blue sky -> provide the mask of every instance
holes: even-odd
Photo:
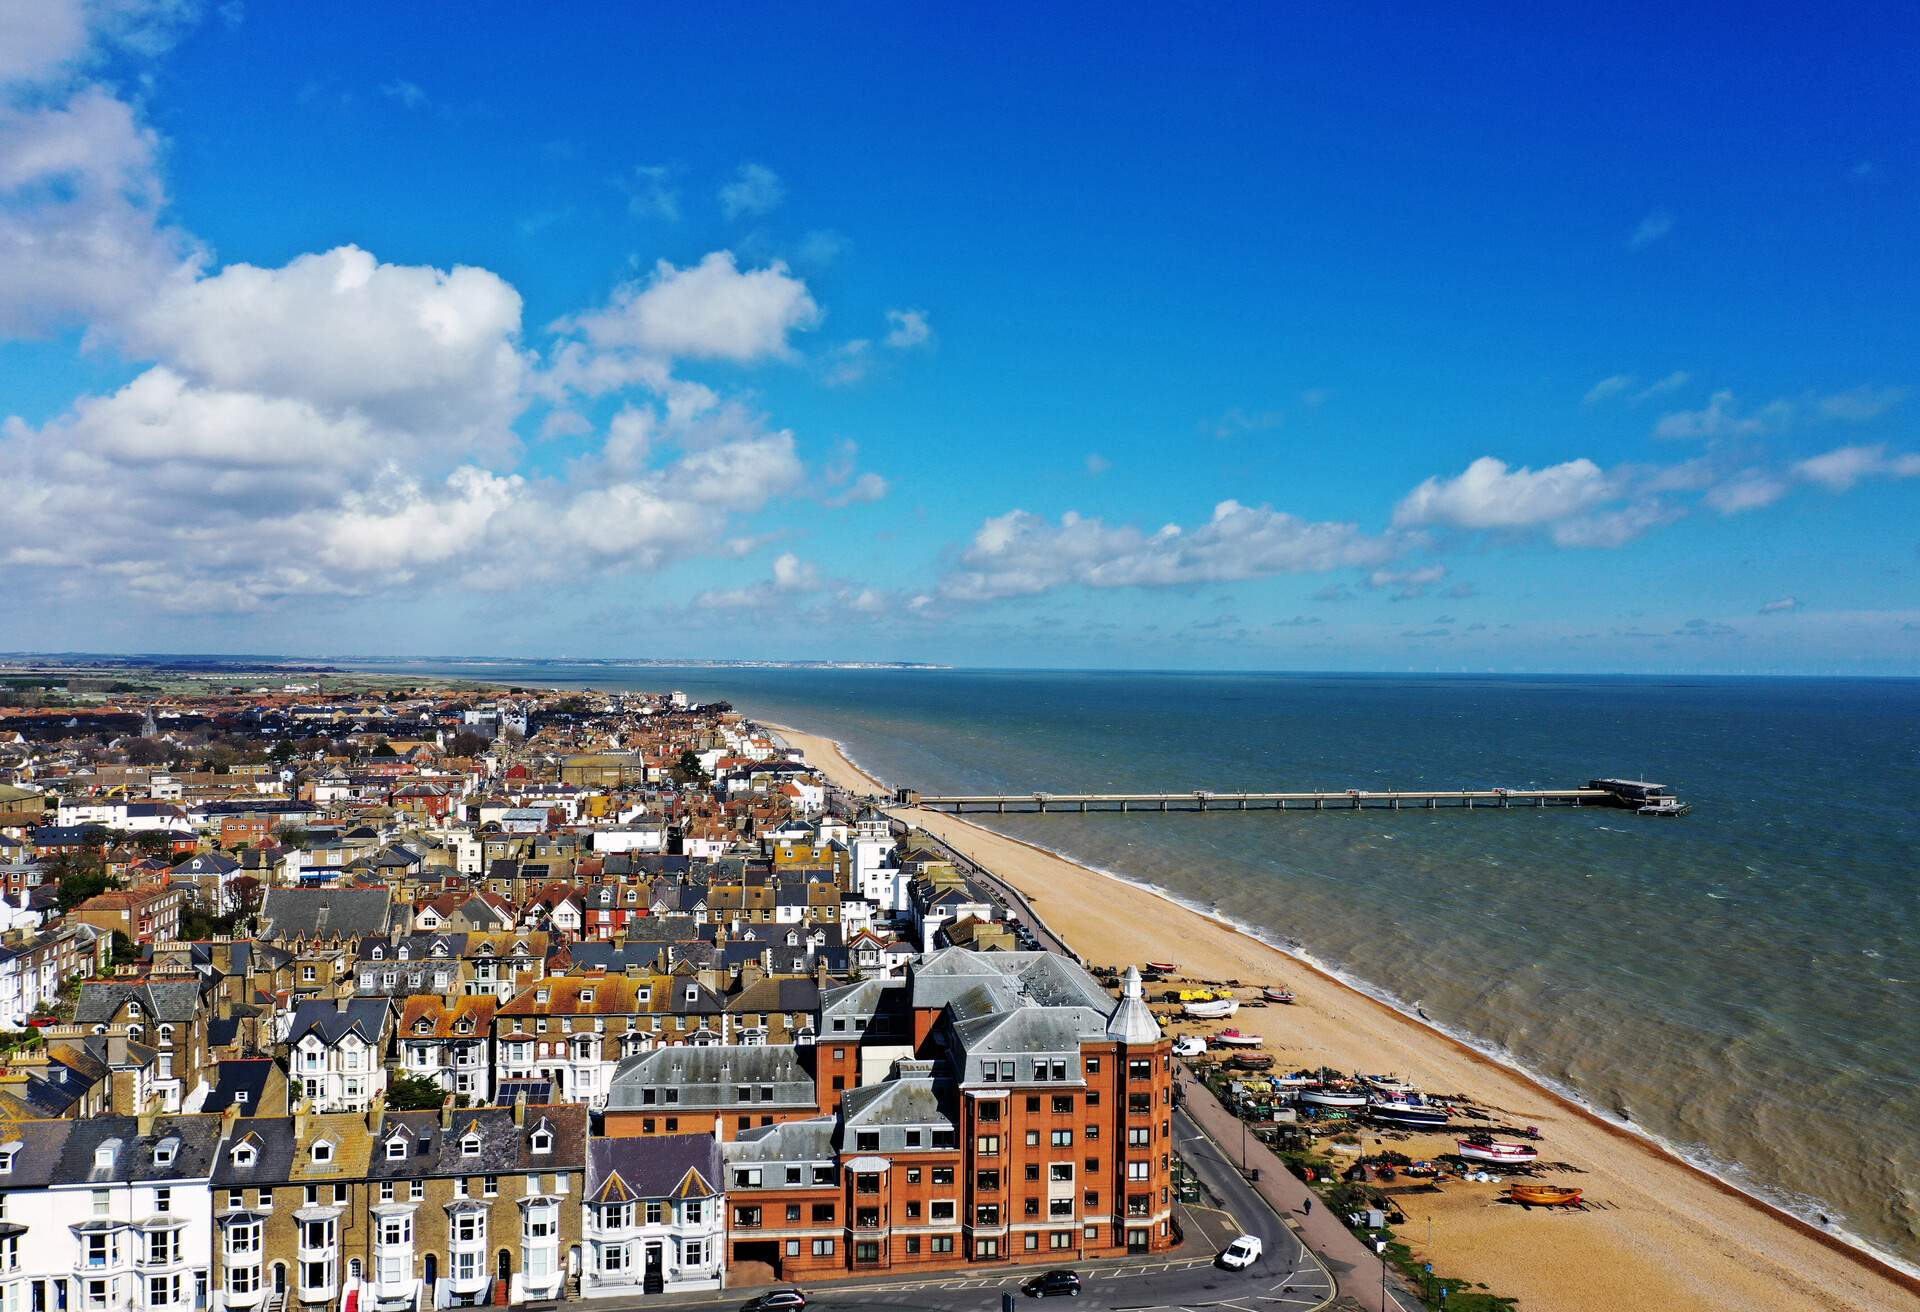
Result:
[[[1658,8],[1576,16],[1091,6],[1025,14],[832,8],[491,7],[450,26],[444,11],[346,7],[313,24],[291,6],[49,0],[0,7],[0,445],[10,529],[0,547],[0,647],[39,649],[913,659],[987,665],[1920,672],[1920,352],[1913,13],[1905,9],[1777,10],[1740,24]]]

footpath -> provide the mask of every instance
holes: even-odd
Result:
[[[1243,1123],[1183,1067],[1176,1077],[1182,1105],[1192,1119],[1229,1157],[1239,1157],[1244,1142],[1244,1166],[1260,1175],[1250,1185],[1318,1257],[1335,1278],[1343,1307],[1350,1303],[1369,1312],[1418,1312],[1424,1305],[1395,1272],[1317,1198],[1262,1141],[1245,1133]],[[1310,1212],[1305,1208],[1310,1198],[1316,1204]]]

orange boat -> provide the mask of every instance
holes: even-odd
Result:
[[[1535,1184],[1515,1184],[1510,1186],[1508,1196],[1512,1201],[1531,1206],[1570,1206],[1581,1202],[1582,1189]]]

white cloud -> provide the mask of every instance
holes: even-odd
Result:
[[[843,491],[826,499],[826,504],[836,508],[850,505],[876,502],[885,498],[891,490],[889,481],[882,475],[869,471],[856,475]]]
[[[1800,604],[1794,596],[1787,596],[1764,603],[1759,608],[1757,613],[1761,615],[1781,614],[1797,610]]]
[[[1281,426],[1284,421],[1282,413],[1276,410],[1249,411],[1239,406],[1231,406],[1218,418],[1202,422],[1201,429],[1218,439],[1225,440],[1246,434],[1273,430]]]
[[[1633,402],[1637,404],[1674,392],[1685,386],[1690,380],[1690,375],[1684,371],[1674,371],[1654,381],[1634,395]]]
[[[863,338],[850,340],[835,347],[824,355],[820,363],[820,377],[822,382],[831,387],[851,386],[865,380],[873,366],[872,341]]]
[[[30,0],[0,5],[0,82],[41,80],[76,62],[88,50],[89,40],[86,17],[80,0]]]
[[[1635,381],[1632,375],[1624,374],[1615,374],[1600,380],[1584,394],[1583,404],[1594,405],[1606,400],[1623,394],[1631,388]]]
[[[457,266],[449,270],[379,263],[368,251],[349,246],[298,257],[278,269],[236,263],[200,281],[175,283],[130,317],[124,335],[128,346],[214,387],[298,398],[333,412],[350,406],[385,426],[458,443],[498,445],[523,404],[528,365],[519,348],[521,297],[508,283],[485,269]]]
[[[1639,250],[1652,245],[1668,236],[1674,225],[1674,216],[1666,210],[1658,209],[1646,215],[1633,230],[1627,241],[1628,249]]]
[[[721,187],[718,196],[723,213],[730,220],[746,215],[756,215],[768,212],[780,205],[785,197],[785,187],[778,175],[764,165],[750,162],[741,164],[733,179]]]
[[[1732,391],[1724,389],[1712,394],[1706,406],[1696,410],[1671,412],[1661,416],[1653,428],[1654,436],[1665,439],[1711,439],[1756,436],[1776,431],[1789,423],[1794,415],[1791,403],[1779,399],[1752,411],[1742,412]]]
[[[669,358],[714,359],[743,363],[790,356],[789,334],[813,328],[821,314],[803,281],[790,275],[784,263],[776,261],[763,268],[741,271],[731,250],[708,253],[698,264],[681,270],[663,259],[648,280],[617,287],[607,307],[563,320],[555,326],[563,331],[579,330],[600,350],[627,349]]]
[[[1469,529],[1524,529],[1563,520],[1613,497],[1614,489],[1606,474],[1592,461],[1582,458],[1539,469],[1512,468],[1497,458],[1485,456],[1473,461],[1461,474],[1449,479],[1430,477],[1406,496],[1395,510],[1394,523],[1399,526],[1446,525]]]
[[[1750,468],[1741,471],[1709,488],[1703,496],[1707,504],[1722,514],[1732,515],[1766,507],[1778,501],[1792,489],[1790,483],[1772,471],[1761,468]]]
[[[77,323],[111,323],[172,278],[189,276],[202,257],[195,243],[160,219],[166,200],[157,169],[158,141],[129,105],[102,88],[87,85],[59,103],[0,108],[0,335],[36,335]]]
[[[1684,515],[1684,511],[1649,498],[1615,509],[1574,516],[1554,525],[1550,535],[1557,546],[1570,548],[1615,549],[1637,539],[1653,529],[1673,522]]]
[[[1190,531],[1171,523],[1151,533],[1129,525],[1111,526],[1098,519],[1068,513],[1056,525],[1021,509],[985,521],[963,555],[960,567],[943,582],[940,593],[951,600],[974,601],[1036,594],[1071,584],[1095,588],[1170,586],[1195,583],[1232,581],[1285,573],[1305,573],[1382,564],[1394,553],[1391,543],[1364,535],[1353,524],[1309,521],[1266,507],[1248,507],[1231,500],[1219,503],[1208,522]]]
[[[1920,477],[1920,454],[1894,454],[1883,444],[1840,447],[1797,463],[1793,470],[1800,478],[1836,493],[1847,491],[1861,481],[1871,478],[1905,478]]]
[[[790,550],[778,556],[773,563],[773,579],[775,588],[782,592],[793,593],[817,590],[820,585],[816,567],[810,563],[802,560]]]
[[[886,312],[889,329],[883,340],[887,347],[897,350],[911,349],[928,344],[933,334],[925,311],[917,309],[891,309]]]
[[[1098,452],[1085,455],[1084,466],[1088,474],[1093,477],[1098,477],[1109,471],[1112,467],[1112,461]]]

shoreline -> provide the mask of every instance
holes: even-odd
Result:
[[[1739,1230],[1738,1217],[1747,1218],[1749,1231],[1753,1217],[1783,1223],[1795,1239],[1815,1241],[1817,1255],[1824,1255],[1829,1262],[1839,1259],[1845,1268],[1881,1284],[1882,1288],[1840,1288],[1862,1284],[1842,1278],[1803,1289],[1798,1300],[1802,1305],[1844,1309],[1897,1306],[1920,1307],[1920,1275],[1907,1268],[1897,1258],[1824,1229],[1686,1157],[1648,1131],[1612,1119],[1514,1061],[1505,1060],[1462,1037],[1405,1010],[1298,949],[1268,940],[1252,927],[1239,925],[1207,908],[1190,903],[1171,892],[1080,861],[1036,843],[996,831],[967,818],[895,807],[892,812],[953,842],[953,829],[977,840],[970,846],[1003,847],[1024,855],[1034,868],[1026,871],[1005,870],[990,857],[974,857],[1029,898],[1055,933],[1074,943],[1076,950],[1086,952],[1085,943],[1094,936],[1079,916],[1051,914],[1046,909],[1048,877],[1070,871],[1080,877],[1127,890],[1128,898],[1145,898],[1170,912],[1175,920],[1190,915],[1232,943],[1245,945],[1241,956],[1269,954],[1281,958],[1292,970],[1309,972],[1316,984],[1315,991],[1329,993],[1335,1001],[1328,1014],[1337,1029],[1356,1018],[1333,1016],[1343,1002],[1349,1010],[1358,999],[1371,1023],[1358,1028],[1378,1030],[1383,1023],[1391,1036],[1400,1038],[1403,1048],[1388,1043],[1396,1062],[1405,1057],[1419,1062],[1421,1047],[1442,1047],[1458,1062],[1485,1076],[1486,1081],[1471,1081],[1477,1090],[1487,1082],[1519,1085],[1529,1096],[1546,1099],[1562,1121],[1568,1118],[1586,1128],[1587,1136],[1630,1151],[1630,1155],[1647,1158],[1657,1171],[1677,1170],[1686,1182],[1705,1187],[1716,1197],[1739,1205],[1731,1226]],[[1767,1304],[1764,1290],[1779,1298],[1789,1273],[1804,1275],[1805,1262],[1775,1251],[1781,1246],[1769,1241],[1785,1237],[1761,1233],[1740,1235],[1722,1234],[1696,1236],[1710,1243],[1720,1264],[1730,1262],[1759,1282],[1753,1293],[1735,1295],[1735,1282],[1722,1275],[1705,1279],[1720,1281],[1719,1297],[1702,1289],[1694,1273],[1677,1274],[1678,1284],[1668,1299],[1648,1299],[1645,1286],[1629,1282],[1626,1288],[1607,1290],[1590,1283],[1577,1294],[1565,1288],[1528,1288],[1530,1282],[1514,1273],[1515,1253],[1510,1245],[1495,1244],[1480,1248],[1470,1275],[1487,1278],[1497,1293],[1519,1294],[1527,1306],[1538,1304],[1557,1307],[1606,1307],[1637,1299],[1650,1306],[1748,1307]],[[809,762],[841,786],[886,794],[892,790],[863,766],[834,738],[770,721],[758,720],[804,754]],[[1686,1228],[1702,1224],[1699,1217],[1678,1215],[1681,1204],[1660,1199],[1657,1193],[1645,1190],[1655,1210],[1667,1212],[1666,1222]],[[1781,1279],[1766,1280],[1755,1267],[1763,1262],[1781,1267]],[[1627,1232],[1618,1238],[1630,1248],[1646,1248],[1646,1236]],[[1113,913],[1109,897],[1092,910],[1095,920]],[[1149,926],[1143,923],[1129,939],[1131,946],[1143,941]],[[1331,1063],[1350,1070],[1362,1067],[1338,1061]],[[1590,1175],[1603,1169],[1598,1163],[1585,1169]],[[1499,1098],[1475,1099],[1497,1107]],[[1461,1246],[1456,1242],[1450,1250],[1457,1255]],[[1500,1094],[1511,1100],[1512,1093],[1503,1089]],[[1438,1244],[1439,1251],[1448,1252],[1447,1244]],[[1746,1249],[1747,1262],[1737,1254]],[[1726,1251],[1729,1241],[1737,1251]],[[1248,1024],[1244,1010],[1240,1022]]]

